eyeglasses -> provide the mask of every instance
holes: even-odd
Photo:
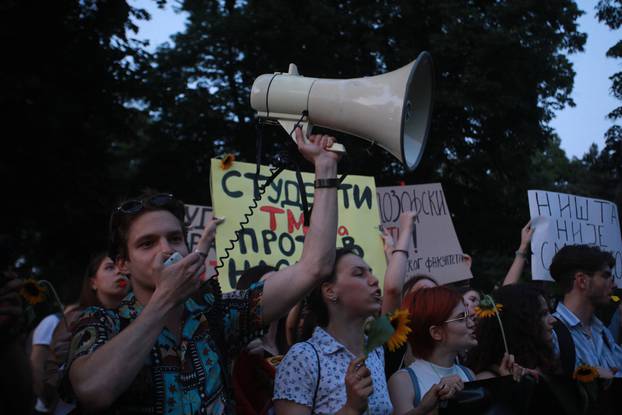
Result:
[[[469,311],[464,311],[466,312],[460,313],[458,317],[444,321],[443,323],[448,323],[456,321],[462,321],[471,318],[471,315],[467,312]]]

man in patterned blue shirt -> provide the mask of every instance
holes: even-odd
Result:
[[[221,295],[217,280],[201,285],[199,275],[203,272],[207,248],[215,233],[216,222],[209,223],[195,253],[188,253],[184,235],[184,211],[182,203],[169,194],[149,194],[125,202],[115,209],[111,218],[111,253],[122,271],[131,276],[132,290],[117,309],[111,310],[95,307],[86,310],[74,329],[69,360],[69,378],[75,394],[82,408],[88,411],[129,414],[233,414],[233,407],[228,389],[228,360],[247,342],[260,335],[263,327],[282,316],[299,301],[332,269],[335,257],[337,221],[337,163],[340,155],[328,150],[334,139],[325,135],[313,135],[305,142],[301,130],[297,128],[296,135],[299,152],[315,166],[314,206],[300,261],[291,266],[275,271],[267,281],[251,287],[247,290]],[[175,251],[185,257],[169,267],[163,264]]]
[[[564,294],[563,302],[559,303],[554,316],[568,329],[575,352],[575,368],[583,363],[596,368],[602,378],[622,377],[622,349],[615,341],[609,330],[594,314],[596,308],[609,302],[614,283],[612,269],[615,265],[615,259],[611,254],[595,246],[581,245],[568,245],[559,250],[554,257],[550,266],[551,276],[560,286]],[[559,345],[562,337],[553,332],[554,347],[558,353],[566,348]]]

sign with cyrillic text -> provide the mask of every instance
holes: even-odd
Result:
[[[256,164],[234,162],[228,169],[223,169],[220,160],[213,159],[211,165],[211,188],[214,212],[218,217],[225,217],[225,221],[218,228],[216,236],[216,246],[218,258],[222,258],[223,265],[219,270],[219,279],[224,291],[233,289],[241,273],[248,268],[263,263],[280,268],[293,264],[300,258],[307,229],[304,224],[301,198],[295,172],[285,169],[266,189],[251,214],[255,194],[254,183]],[[357,250],[370,267],[382,286],[386,264],[379,229],[379,218],[374,177],[348,175],[338,190],[338,211],[337,247],[349,247]],[[302,173],[305,193],[309,204],[313,203],[314,173]],[[270,168],[261,165],[259,187],[264,183],[270,174]],[[240,231],[240,223],[244,223],[244,229]]]
[[[382,226],[390,232],[396,241],[399,236],[399,215],[407,210],[417,213],[412,236],[412,249],[409,255],[407,271],[407,279],[417,275],[428,275],[434,277],[440,284],[444,284],[472,278],[472,274],[464,259],[463,252],[456,234],[441,184],[440,183],[387,187],[378,187],[377,194]]]
[[[213,216],[212,208],[208,206],[192,205],[185,205],[185,223],[187,231],[187,241],[189,252],[194,251],[206,225]],[[216,251],[214,241],[208,251],[206,261],[206,278],[209,278],[215,275],[216,257]]]
[[[528,190],[528,196],[530,213],[532,221],[532,225],[535,229],[531,242],[532,258],[532,273],[533,279],[544,280],[552,280],[549,271],[549,267],[555,253],[565,245],[584,244],[598,246],[603,250],[611,252],[615,256],[616,264],[612,271],[617,286],[622,287],[622,243],[617,205],[608,201],[560,193],[537,190]]]

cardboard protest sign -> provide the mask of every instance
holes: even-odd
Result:
[[[207,206],[193,205],[185,205],[185,222],[187,230],[187,242],[190,253],[195,249],[198,242],[207,223],[213,216],[212,208]],[[216,255],[215,245],[213,242],[208,251],[206,270],[206,278],[209,278],[215,275]]]
[[[253,205],[255,164],[235,162],[225,171],[220,165],[220,160],[213,159],[211,166],[211,188],[214,212],[218,217],[225,217],[225,222],[218,227],[216,242],[218,258],[224,257],[223,267],[219,269],[219,278],[224,291],[232,290],[242,271],[251,267],[263,263],[281,268],[295,263],[300,257],[306,232],[303,223],[302,204],[295,172],[284,170],[267,188],[248,222],[236,238],[236,233],[240,228],[240,223],[245,221],[244,215],[250,212],[249,207]],[[373,177],[349,175],[338,189],[339,220],[338,224],[337,247],[351,247],[358,250],[382,283],[386,265],[379,230],[379,216],[375,193],[375,183]],[[310,205],[313,200],[313,173],[302,173],[305,192]],[[263,183],[271,173],[268,167],[261,166],[259,185]],[[233,247],[226,254],[225,249]]]
[[[413,235],[413,247],[409,255],[407,271],[407,279],[419,274],[425,274],[434,277],[439,283],[444,284],[472,278],[470,270],[463,258],[463,252],[455,232],[441,184],[440,183],[387,187],[378,187],[377,193],[382,225],[397,240],[399,233],[399,215],[405,211],[413,211],[417,213]]]
[[[565,245],[584,244],[599,246],[603,250],[609,251],[615,256],[616,264],[612,271],[616,285],[622,288],[622,243],[619,218],[617,207],[614,203],[608,201],[560,193],[537,190],[529,190],[528,195],[530,214],[532,221],[532,225],[535,229],[531,244],[532,256],[532,271],[533,279],[542,280],[552,280],[549,271],[549,267],[555,253]]]

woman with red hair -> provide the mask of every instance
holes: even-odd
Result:
[[[421,290],[407,296],[404,301],[404,305],[408,306],[411,319],[411,332],[409,342],[415,361],[406,368],[395,373],[389,380],[389,392],[394,408],[395,414],[427,414],[436,409],[439,401],[451,399],[456,393],[463,389],[464,383],[475,379],[470,369],[455,363],[458,354],[477,345],[474,328],[474,323],[466,308],[461,294],[455,290],[442,286]]]

